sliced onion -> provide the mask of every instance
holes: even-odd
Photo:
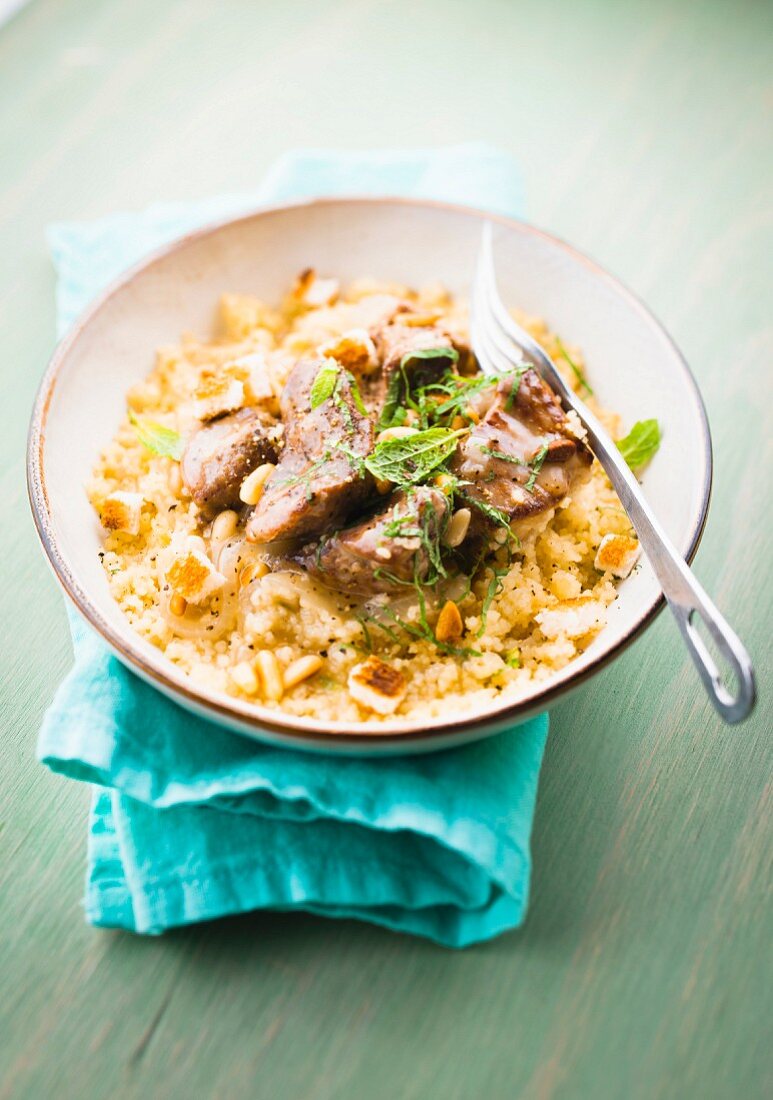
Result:
[[[183,615],[176,615],[170,610],[171,591],[162,591],[160,609],[163,617],[176,636],[193,640],[207,639],[211,641],[219,639],[236,625],[238,606],[238,590],[237,559],[243,538],[236,537],[221,543],[210,543],[209,552],[216,568],[225,578],[226,582],[221,592],[215,594],[204,609],[189,603]],[[206,551],[204,540],[196,538],[196,548]],[[188,545],[194,540],[190,537]]]
[[[196,640],[207,639],[211,641],[219,639],[222,635],[233,628],[235,621],[236,601],[227,587],[224,592],[213,597],[205,609],[189,603],[183,615],[176,615],[170,610],[171,591],[161,593],[160,609],[163,617],[176,636],[187,639]]]

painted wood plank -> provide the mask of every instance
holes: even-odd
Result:
[[[773,336],[765,292],[771,277],[770,5],[764,3],[482,0],[475,4],[300,0],[291,5],[134,0],[37,0],[0,31],[0,340],[5,420],[0,439],[0,484],[5,502],[6,634],[0,660],[4,766],[0,772],[0,1097],[89,1096],[444,1097],[761,1097],[771,1090],[771,1061],[762,1024],[770,1008],[769,524],[759,508],[771,432],[767,406]],[[70,660],[62,603],[37,550],[23,490],[23,447],[29,406],[53,340],[53,283],[42,234],[48,221],[252,186],[276,154],[293,145],[371,146],[432,144],[480,137],[511,149],[523,163],[531,217],[596,256],[646,299],[676,337],[700,377],[714,433],[716,476],[712,513],[695,568],[749,644],[762,673],[762,703],[753,720],[738,730],[723,729],[705,700],[671,623],[664,616],[614,666],[554,713],[535,824],[533,901],[524,931],[459,955],[354,923],[255,914],[146,941],[87,929],[80,914],[86,793],[45,773],[33,760],[41,713]]]

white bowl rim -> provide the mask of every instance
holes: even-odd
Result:
[[[186,675],[163,667],[163,653],[155,664],[132,644],[133,631],[127,620],[125,636],[112,628],[78,581],[57,542],[43,469],[47,419],[60,369],[85,328],[109,299],[144,271],[192,241],[255,218],[300,208],[355,204],[360,206],[394,204],[442,210],[496,223],[518,233],[538,237],[563,250],[619,295],[654,328],[677,362],[695,402],[701,429],[703,475],[699,501],[692,527],[680,549],[688,563],[694,559],[705,527],[712,489],[713,461],[710,429],[703,399],[692,371],[670,334],[636,294],[592,259],[558,237],[527,222],[459,203],[401,196],[336,195],[311,197],[258,206],[239,215],[214,220],[157,248],[112,280],[79,316],[55,347],[39,386],[32,411],[27,444],[27,489],[36,529],[51,569],[78,611],[128,667],[165,694],[210,719],[255,738],[287,747],[355,751],[375,748],[410,751],[436,740],[438,749],[482,737],[519,724],[592,677],[619,656],[650,625],[666,603],[661,592],[651,599],[622,638],[584,667],[573,671],[575,660],[517,700],[494,705],[481,713],[434,717],[418,721],[405,718],[369,726],[364,722],[331,722],[322,730],[317,720],[287,714],[196,687]]]

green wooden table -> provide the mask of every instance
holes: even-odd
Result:
[[[762,1097],[773,1084],[764,1013],[770,1014],[770,885],[769,728],[770,547],[760,506],[769,472],[771,324],[771,86],[773,7],[761,2],[446,1],[300,0],[284,5],[235,0],[36,0],[0,32],[0,359],[3,417],[0,445],[3,520],[2,763],[0,774],[0,1097],[150,1096],[328,1098]],[[597,257],[646,299],[680,343],[701,382],[713,430],[716,462],[714,505],[695,569],[749,645],[762,675],[762,701],[752,722],[724,729],[707,704],[671,621],[663,615],[639,643],[581,693],[555,708],[535,823],[533,899],[525,929],[477,949],[454,953],[352,922],[263,913],[146,940],[88,929],[81,912],[87,792],[44,771],[33,758],[41,715],[70,660],[62,599],[39,553],[25,501],[23,448],[29,407],[53,340],[53,278],[43,238],[48,221],[252,187],[275,155],[294,145],[385,146],[444,143],[481,137],[514,151],[523,165],[530,217]]]

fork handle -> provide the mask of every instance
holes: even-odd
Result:
[[[608,476],[637,533],[677,622],[681,633],[711,701],[722,718],[729,723],[741,722],[750,712],[757,698],[751,658],[740,640],[710,599],[666,534],[649,505],[635,477],[615,444],[599,421],[565,382],[542,347],[509,316],[498,294],[493,262],[491,223],[485,223],[476,285],[484,300],[488,289],[488,306],[500,327],[533,364],[561,399],[565,409],[574,409],[587,431],[589,443]],[[725,687],[719,670],[695,625],[695,617],[700,617],[737,681],[733,693]]]
[[[592,447],[604,468],[638,534],[640,542],[653,568],[708,695],[715,708],[725,721],[732,724],[742,721],[750,713],[756,698],[754,673],[750,656],[739,638],[711,600],[665,532],[649,506],[634,475],[623,463],[620,455],[611,453],[599,423],[600,435],[596,435],[594,414],[583,408],[582,417],[586,424]],[[721,674],[695,623],[697,617],[702,619],[710,635],[734,676],[736,683],[732,692],[724,685]]]

